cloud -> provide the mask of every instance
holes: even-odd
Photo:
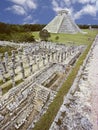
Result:
[[[26,13],[25,9],[22,7],[18,5],[14,5],[5,9],[8,11],[13,11],[13,13],[20,15],[25,15]]]
[[[38,21],[40,20],[36,19],[34,20],[29,24],[34,24],[38,23]]]
[[[37,19],[33,19],[32,15],[31,14],[27,16],[23,19],[23,24],[27,24],[27,23],[31,24],[35,24],[38,23],[39,20]]]
[[[66,9],[67,8],[71,13],[73,17],[73,19],[79,19],[84,15],[90,15],[95,17],[98,11],[98,0],[61,0],[63,1],[56,0],[52,0],[52,7],[55,12],[60,11],[58,10]],[[72,6],[76,3],[79,3],[80,5],[80,7],[83,7],[77,12],[76,13],[74,6]]]
[[[24,21],[32,20],[32,16],[30,15],[28,15],[28,16],[24,18]]]
[[[32,0],[26,0],[26,3],[29,9],[36,9],[37,8],[37,4]]]
[[[30,23],[32,19],[33,19],[31,15],[26,16],[23,20],[24,22],[22,23]]]
[[[52,3],[53,9],[56,13],[57,12],[60,10],[65,9],[65,1],[61,1],[57,0],[59,1],[55,0],[52,0]]]
[[[96,5],[97,11],[98,9],[98,2],[97,0]]]
[[[66,6],[70,6],[71,4],[71,0],[64,0],[64,1],[66,5]]]
[[[29,24],[27,23],[32,24],[37,24],[39,20],[37,19],[33,20],[32,18],[32,21],[24,21],[23,24]]]
[[[9,1],[16,4],[23,5],[24,5],[24,4],[26,0],[7,0]]]
[[[88,14],[93,16],[97,16],[96,15],[97,10],[96,10],[95,6],[89,5],[84,6],[79,12],[78,12],[74,15],[74,19],[79,19],[80,18],[84,15]]]
[[[83,4],[88,4],[97,2],[97,0],[73,0],[74,4],[76,2]]]
[[[28,7],[30,9],[36,9],[37,7],[37,3],[33,0],[8,0],[11,2],[15,4],[17,4],[23,6],[24,8]]]
[[[22,15],[27,14],[30,12],[28,11],[35,10],[37,7],[37,2],[36,2],[33,0],[7,0],[13,3],[14,5],[11,6],[6,9],[7,10],[13,11],[11,12],[13,13],[17,13],[15,14]]]

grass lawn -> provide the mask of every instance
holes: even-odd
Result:
[[[87,34],[79,34],[81,33],[75,34],[62,34],[64,33],[60,34],[54,34],[52,33],[50,38],[49,39],[50,41],[55,42],[69,44],[73,44],[73,43],[77,45],[83,44],[87,44],[85,45],[89,44],[90,41],[94,41],[93,40],[95,36],[98,32],[98,30],[87,30],[87,29],[82,31],[87,32]],[[32,33],[35,38],[35,39],[39,40],[39,32],[34,32]],[[56,38],[57,35],[59,38],[58,40],[54,39]]]

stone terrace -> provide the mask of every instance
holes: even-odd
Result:
[[[87,130],[98,130],[98,34],[97,36],[82,66],[81,67],[75,80],[67,95],[64,99],[64,101],[56,117],[49,130]]]
[[[18,48],[17,51],[12,51],[12,55],[9,57],[7,51],[4,56],[3,58],[1,55],[0,64],[0,85],[1,83],[0,90],[1,97],[0,100],[0,130],[16,130],[14,129],[24,130],[28,129],[29,130],[33,128],[35,124],[46,111],[49,105],[53,100],[58,90],[64,81],[66,77],[67,71],[67,67],[71,68],[71,67],[85,48],[84,46],[67,46],[63,45],[63,44],[59,45],[55,43],[54,44],[50,42],[41,42],[43,43],[26,46],[24,45]],[[11,85],[12,87],[9,91],[4,94],[2,91]],[[21,83],[17,84],[18,81],[21,81]]]

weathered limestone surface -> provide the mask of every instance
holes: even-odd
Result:
[[[98,72],[97,68],[98,64],[98,34],[83,64],[80,69],[76,78],[71,88],[66,96],[65,95],[64,101],[55,119],[50,128],[50,130],[88,130],[98,130]]]
[[[71,17],[68,11],[66,10],[63,10],[59,11],[57,16],[47,25],[43,28],[45,29],[52,33],[74,33],[72,34],[77,33],[79,32],[82,33],[82,32],[79,28],[75,23]]]
[[[0,130],[17,130],[15,129],[24,130],[31,130],[34,126],[35,124],[40,118],[47,110],[49,105],[53,100],[56,95],[58,90],[62,84],[65,78],[66,67],[72,65],[85,48],[84,46],[67,46],[63,45],[63,44],[59,45],[55,43],[53,44],[50,42],[43,42],[39,44],[29,45],[28,47],[24,45],[20,47],[15,51],[12,51],[12,54],[10,58],[6,52],[3,59],[2,57],[0,60],[0,79],[1,83],[0,90]],[[8,92],[3,95],[2,90],[3,89],[7,87],[11,82],[13,87],[8,91]],[[22,79],[22,82],[18,85],[17,86],[17,81],[19,80]]]

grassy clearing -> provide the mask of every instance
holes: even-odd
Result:
[[[97,32],[98,34],[98,30],[84,30],[83,31],[88,33],[86,34],[79,34],[81,33],[75,34],[53,34],[52,32],[50,39],[49,40],[53,42],[63,43],[68,44],[73,44],[73,43],[77,45],[83,44],[87,44],[85,45],[89,44],[90,41],[94,41],[93,40],[95,36]],[[39,40],[39,32],[34,32],[32,33],[35,38],[35,39]],[[58,37],[59,35],[59,39],[57,40],[55,39],[57,35]],[[71,43],[68,43],[69,42]]]
[[[32,130],[49,130],[50,127],[57,113],[60,108],[61,104],[62,106],[64,96],[65,96],[72,85],[75,78],[81,65],[82,65],[85,58],[92,44],[92,40],[89,40],[89,43],[87,39],[89,35],[89,38],[91,34],[92,35],[92,39],[94,38],[97,33],[98,32],[90,32],[90,35],[88,32],[87,36],[83,36],[85,35],[81,36],[80,34],[75,35],[70,38],[71,39],[79,42],[79,40],[81,44],[82,44],[86,43],[84,44],[88,45],[86,50],[84,52],[79,58],[77,62],[71,72],[62,86],[56,96],[52,103],[50,105],[47,111],[36,124],[34,129]],[[68,35],[66,34],[65,33],[65,37],[68,36],[69,38],[69,33]],[[85,37],[84,38],[84,39],[81,38]],[[63,35],[62,36],[63,38]]]

